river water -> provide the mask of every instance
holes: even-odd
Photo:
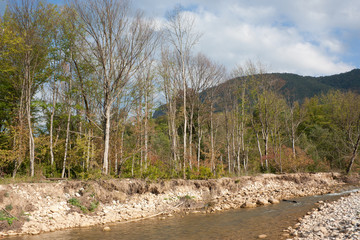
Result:
[[[138,240],[152,239],[156,240],[165,239],[175,240],[182,239],[190,240],[215,239],[240,239],[238,240],[258,239],[258,235],[262,234],[266,234],[268,239],[284,239],[282,230],[297,223],[297,219],[303,216],[315,206],[317,201],[332,201],[351,191],[344,191],[340,193],[314,196],[291,199],[297,202],[283,201],[279,204],[264,206],[251,209],[240,209],[210,214],[201,214],[179,215],[161,220],[157,218],[128,223],[120,223],[109,225],[112,231],[106,232],[102,231],[103,227],[99,226],[88,228],[74,229],[41,234],[36,236],[25,236],[10,238],[18,240],[41,240],[45,239],[60,240],[78,240],[82,239],[91,240],[111,240],[115,239]]]

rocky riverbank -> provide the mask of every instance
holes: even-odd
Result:
[[[23,234],[36,234],[68,228],[79,227],[84,227],[115,222],[124,222],[135,221],[156,216],[162,218],[170,217],[175,213],[184,211],[197,212],[201,211],[207,213],[243,207],[255,207],[261,205],[277,203],[281,200],[296,197],[328,193],[343,185],[346,179],[337,173],[302,173],[300,174],[286,174],[280,175],[266,174],[258,176],[250,176],[235,178],[226,178],[210,180],[167,180],[155,182],[134,179],[87,181],[60,181],[52,183],[28,183],[0,185],[0,236],[7,236]]]
[[[297,224],[295,229],[290,229],[292,234],[296,240],[310,239],[319,240],[327,239],[331,240],[350,239],[360,239],[360,191],[355,193],[351,193],[349,196],[343,197],[336,201],[331,203],[327,203],[319,202],[320,206],[307,215]]]

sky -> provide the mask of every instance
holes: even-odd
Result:
[[[331,75],[348,71],[355,68],[360,68],[360,0],[354,0],[228,0],[183,0],[179,1],[163,0],[132,0],[133,8],[143,10],[147,16],[152,18],[161,25],[165,22],[167,12],[172,10],[175,6],[180,4],[186,13],[195,17],[196,30],[203,35],[194,50],[202,52],[215,61],[223,65],[230,71],[238,65],[242,65],[249,60],[256,62],[260,61],[265,67],[268,72],[288,72],[302,75],[319,76]],[[65,0],[48,0],[56,4],[63,4]],[[5,0],[0,0],[0,8],[4,8]]]

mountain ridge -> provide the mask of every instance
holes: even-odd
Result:
[[[316,77],[310,76],[304,76],[292,73],[270,73],[264,74],[275,80],[277,86],[276,91],[282,95],[294,101],[304,102],[305,98],[310,98],[323,93],[326,93],[330,90],[337,90],[348,91],[350,90],[360,94],[360,69],[356,68],[350,71],[327,76],[320,76]],[[230,79],[216,86],[220,89],[217,93],[218,97],[225,96],[225,89],[233,88],[239,86],[241,77]],[[161,105],[154,113],[153,118],[156,118],[165,114],[166,109],[166,105]],[[206,95],[206,90],[199,95]],[[216,111],[221,111],[221,109],[216,109]]]

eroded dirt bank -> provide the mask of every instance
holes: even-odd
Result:
[[[27,183],[4,185],[0,185],[0,204],[2,221],[0,221],[0,236],[6,236],[22,234],[36,234],[68,228],[89,226],[114,222],[125,222],[158,216],[162,218],[170,216],[174,213],[182,211],[202,211],[211,212],[243,207],[253,207],[266,204],[274,204],[281,200],[295,197],[322,194],[334,191],[346,182],[346,178],[337,173],[302,173],[280,175],[266,174],[258,176],[250,176],[235,178],[225,178],[213,180],[167,180],[156,182],[130,179],[99,181],[61,181],[50,183]]]

